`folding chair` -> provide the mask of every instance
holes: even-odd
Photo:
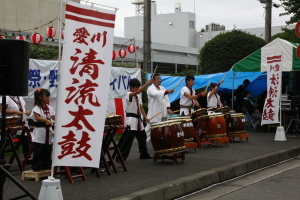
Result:
[[[246,108],[244,106],[242,109],[243,111],[244,116],[245,114],[245,118],[247,126],[246,129],[254,129],[255,131],[256,127],[255,124],[254,126],[255,122],[255,119],[250,116]]]
[[[291,120],[286,130],[286,132],[287,134],[291,126],[293,127],[294,126],[300,125],[300,120],[298,117],[295,119],[291,119]],[[294,124],[293,126],[293,122],[295,122]],[[298,131],[298,128],[297,129]]]

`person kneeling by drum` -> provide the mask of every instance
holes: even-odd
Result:
[[[200,93],[201,94],[196,94],[195,90],[191,87],[194,86],[195,81],[195,77],[191,75],[187,75],[185,79],[186,85],[181,89],[180,102],[180,114],[181,116],[190,115],[194,112],[194,106],[199,109],[201,108],[197,100],[197,98],[204,96],[208,93],[204,92]]]

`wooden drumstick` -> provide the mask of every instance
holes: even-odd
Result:
[[[176,110],[174,111],[172,112],[174,113],[179,112],[181,110]]]
[[[228,72],[225,72],[223,78],[223,80],[225,80],[226,74]]]
[[[153,80],[154,78],[154,74],[155,74],[158,67],[156,64],[156,67],[153,73],[152,78]]]
[[[210,81],[208,81],[207,88],[206,86],[205,93],[207,91]]]
[[[111,112],[108,116],[107,114],[107,117],[113,114],[115,112]]]
[[[185,79],[184,77],[173,89],[174,91],[176,87],[179,86],[180,83],[184,81],[182,80],[186,80]]]
[[[158,113],[149,119],[150,120],[151,120],[158,115],[162,113],[163,112],[160,112]]]
[[[56,123],[52,121],[50,121],[52,122],[47,125],[52,126]]]

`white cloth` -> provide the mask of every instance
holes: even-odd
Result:
[[[38,143],[45,144],[46,136],[46,128],[44,127],[35,127],[31,135],[32,135],[32,141]],[[38,122],[35,117],[35,113],[39,114],[41,118],[47,119],[46,118],[46,116],[43,111],[39,106],[35,106],[32,111],[30,118],[33,119],[34,122]],[[53,136],[54,132],[50,126],[49,131],[49,144],[52,144],[53,142]],[[55,112],[53,108],[49,105],[47,105],[49,109],[50,115],[51,117],[55,115]],[[50,120],[52,121],[51,118]]]
[[[162,86],[161,87],[160,85],[158,90],[155,85],[152,84],[147,90],[148,102],[148,110],[147,117],[150,118],[157,114],[157,113],[162,112],[162,113],[153,118],[150,122],[160,122],[162,121],[162,117],[166,117],[168,116],[167,107],[170,107],[170,102],[167,94],[166,96],[165,93],[166,89]]]
[[[126,113],[133,113],[137,114],[137,105],[135,97],[133,96],[130,98],[129,94],[132,92],[127,92],[124,97],[126,101],[125,108]],[[125,124],[125,126],[130,126],[131,130],[137,130],[138,124],[138,120],[140,120],[140,119],[133,117],[126,117]],[[139,106],[142,105],[142,101],[140,95],[137,95],[139,104]],[[144,128],[142,121],[141,123],[140,121],[141,130],[145,129]],[[140,112],[141,116],[142,118],[142,114]]]
[[[221,107],[222,105],[220,100],[220,96],[217,94],[213,94],[209,99],[209,96],[211,92],[212,91],[210,91],[207,96],[207,107],[210,108],[218,108],[218,99]]]
[[[12,100],[10,96],[6,96],[6,103],[7,107],[6,110],[13,111],[20,111],[19,107],[16,102]],[[23,98],[24,97],[19,97],[19,99],[21,103],[23,111],[25,112],[25,104],[26,104]],[[27,126],[27,119],[26,121],[27,115],[25,114],[23,114],[22,122],[25,122],[25,126]],[[6,114],[6,117],[21,117],[16,114]],[[18,132],[17,130],[17,135],[21,135],[22,131],[23,130],[19,130]],[[2,97],[0,97],[0,105],[2,105]]]
[[[181,89],[180,100],[180,105],[183,106],[191,106],[195,105],[193,103],[194,100],[190,100],[189,98],[184,95],[184,93],[189,93],[190,95],[190,89],[186,86],[185,86]],[[180,115],[183,111],[185,115],[189,115],[194,112],[194,111],[193,107],[192,109],[186,108],[181,108],[180,111]],[[196,93],[194,89],[192,89],[192,93],[191,96],[197,95],[196,94]],[[189,109],[192,112],[190,113],[189,114]]]
[[[15,111],[20,111],[18,105],[8,96],[6,96],[6,103],[7,107],[6,110]],[[23,107],[24,112],[25,110],[25,102],[23,98],[21,97],[19,97],[20,100]],[[16,114],[6,114],[6,117],[18,117],[18,115]],[[0,103],[2,106],[2,95],[0,98]],[[26,115],[24,115],[23,118],[24,121],[26,119]]]

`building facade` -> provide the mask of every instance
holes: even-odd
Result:
[[[199,38],[196,29],[196,14],[189,12],[181,12],[181,8],[179,3],[175,3],[174,13],[164,14],[156,14],[156,3],[152,1],[151,31],[151,38],[152,42],[157,43],[195,48],[199,48]],[[124,17],[124,38],[132,38],[134,37],[138,40],[143,40],[143,16],[135,16],[131,17]]]
[[[0,0],[0,28],[4,31],[14,32],[17,36],[19,30],[24,34],[30,34],[35,32],[40,34],[44,37],[46,36],[45,32],[46,28],[51,26],[58,30],[58,25],[59,21],[64,22],[64,17],[63,19],[59,19],[61,7],[61,0],[8,0]],[[78,3],[81,1],[79,0],[71,0]],[[62,8],[65,10],[65,7]],[[57,33],[56,36],[57,39]]]

